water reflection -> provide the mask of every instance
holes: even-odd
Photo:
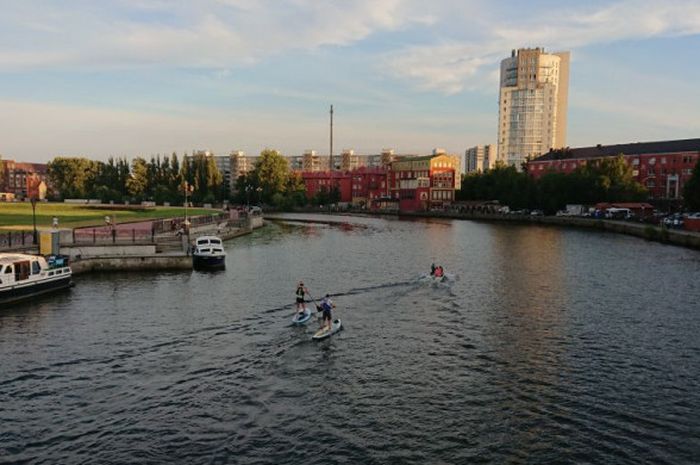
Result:
[[[572,463],[690,463],[697,450],[700,373],[691,355],[699,353],[697,303],[700,299],[698,253],[626,238],[555,229],[460,222],[337,217],[316,215],[303,222],[274,222],[262,230],[226,243],[228,267],[224,273],[120,273],[80,277],[77,288],[40,305],[0,314],[0,425],[0,453],[8,462],[229,463]],[[316,297],[325,292],[333,293],[346,329],[320,345],[311,341],[312,327],[291,327],[295,285],[302,278]],[[418,280],[434,260],[459,277],[445,286]],[[651,288],[642,264],[675,292]],[[607,286],[604,295],[597,293],[603,279]]]

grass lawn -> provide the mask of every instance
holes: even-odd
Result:
[[[60,203],[49,203],[39,202],[36,206],[36,221],[38,227],[51,227],[53,217],[58,217],[60,228],[71,228],[83,226],[104,225],[104,216],[116,215],[116,221],[120,223],[158,218],[184,217],[184,207],[150,207],[146,208],[135,206],[133,210],[126,207],[122,209],[118,206],[101,208],[97,205],[92,206]],[[0,202],[0,229],[32,229],[32,208],[29,202],[8,203]],[[188,208],[188,216],[217,213],[221,210],[197,208]]]

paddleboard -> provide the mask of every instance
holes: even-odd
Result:
[[[296,312],[292,319],[292,323],[295,324],[301,324],[305,323],[311,318],[312,314],[310,308],[305,306],[304,309],[303,313]]]
[[[325,328],[321,329],[315,333],[311,339],[318,340],[324,339],[336,333],[341,329],[342,325],[340,319],[336,319],[332,322],[330,330]]]

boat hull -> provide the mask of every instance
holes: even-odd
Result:
[[[70,288],[72,285],[71,275],[65,276],[40,282],[14,285],[8,288],[0,288],[0,309],[9,304],[12,304],[27,300],[38,296]]]
[[[193,268],[196,270],[221,270],[225,269],[225,256],[207,256],[193,255]]]

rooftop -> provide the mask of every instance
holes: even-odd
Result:
[[[546,161],[568,159],[596,158],[614,156],[621,154],[628,155],[688,152],[700,152],[700,138],[690,139],[650,142],[642,142],[611,145],[601,145],[569,149],[552,150],[532,161]]]

